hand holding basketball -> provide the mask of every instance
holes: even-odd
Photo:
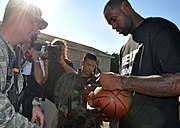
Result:
[[[87,98],[90,92],[95,90],[95,88],[99,85],[95,84],[88,84],[87,86],[86,84],[82,90],[82,98],[85,103],[87,102]]]
[[[130,107],[131,101],[131,94],[129,92],[125,91],[116,90],[112,91],[103,90],[102,87],[97,87],[94,92],[94,96],[92,96],[92,104],[89,104],[93,107],[98,107],[102,113],[105,113],[109,120],[110,119],[118,119],[122,117],[128,113]]]
[[[91,91],[89,95],[88,94],[88,98],[87,101],[88,99],[87,104],[87,111],[86,111],[88,116],[97,118],[98,120],[109,121],[109,120],[105,114],[101,112],[99,108],[94,106],[93,107],[92,100],[93,95],[94,97],[94,92]]]

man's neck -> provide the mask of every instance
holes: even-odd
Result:
[[[81,71],[81,75],[84,77],[89,78],[87,77],[91,77],[91,75],[86,75],[88,74],[83,73],[83,71]]]

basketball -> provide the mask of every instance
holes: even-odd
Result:
[[[95,90],[95,88],[99,85],[95,84],[88,84],[87,86],[86,84],[82,90],[82,98],[85,103],[87,102],[87,98],[90,92]]]
[[[97,87],[94,91],[94,96],[92,98],[92,105],[98,107],[99,107],[101,112],[105,113],[108,119],[118,119],[122,117],[128,113],[130,107],[131,101],[131,96],[130,92],[117,90],[111,91],[103,90],[102,87]]]

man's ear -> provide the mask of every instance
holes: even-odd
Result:
[[[132,9],[129,4],[125,1],[123,1],[121,5],[121,12],[122,10],[125,14],[129,14],[130,13]]]

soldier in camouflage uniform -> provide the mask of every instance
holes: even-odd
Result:
[[[93,73],[95,70],[97,63],[97,59],[95,55],[90,53],[88,53],[83,57],[85,58],[81,61],[82,69],[76,73],[70,73],[66,74],[60,78],[58,80],[56,84],[55,93],[56,97],[56,101],[58,104],[58,111],[59,109],[58,115],[58,119],[54,119],[59,121],[54,122],[54,126],[51,127],[62,128],[66,128],[70,127],[75,128],[100,128],[102,122],[101,122],[95,118],[87,114],[86,103],[83,102],[82,95],[82,89],[83,89],[85,85],[95,83],[96,79],[96,77]],[[71,108],[68,107],[71,106]],[[70,112],[70,113],[67,112],[71,111]],[[71,116],[68,115],[70,114]]]
[[[29,4],[23,0],[9,0],[9,1],[6,7],[2,23],[0,26],[0,80],[0,127],[2,128],[6,127],[7,128],[17,128],[21,127],[26,128],[39,127],[34,124],[30,122],[24,117],[15,111],[14,107],[13,106],[7,97],[8,96],[8,92],[11,87],[14,80],[13,79],[13,73],[11,69],[10,68],[11,62],[16,58],[14,49],[13,49],[15,45],[19,44],[23,44],[24,42],[28,43],[33,41],[37,39],[37,34],[39,34],[39,30],[43,29],[47,27],[47,22],[42,19],[41,16],[41,10],[37,7],[31,4]],[[41,111],[39,107],[35,106],[33,109],[33,116],[32,121],[34,121],[38,118],[40,121],[41,128],[43,124],[43,116]],[[8,77],[6,76],[10,76],[9,82],[7,81]],[[18,86],[19,88],[19,83]]]

